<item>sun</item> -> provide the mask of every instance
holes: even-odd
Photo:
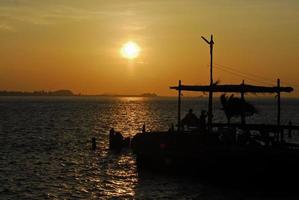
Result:
[[[130,59],[130,60],[138,57],[141,49],[140,48],[138,44],[132,41],[129,41],[123,45],[120,52],[121,52],[121,55],[125,58]]]

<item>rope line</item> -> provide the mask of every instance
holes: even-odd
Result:
[[[236,69],[233,67],[226,65],[224,65],[216,63],[213,65],[215,65],[214,67],[221,70],[239,77],[242,77],[257,83],[260,83],[272,86],[274,86],[276,85],[276,81],[273,81],[273,79],[264,77],[253,73],[245,73],[241,71]],[[281,83],[285,84],[286,85],[291,85],[297,87],[299,87],[299,85],[295,84],[291,82],[282,81]]]
[[[223,71],[236,76],[239,77],[245,78],[246,80],[250,80],[256,83],[270,85],[268,86],[273,86],[273,84],[271,83],[267,83],[269,82],[259,80],[251,77],[249,76],[244,75],[237,72],[235,72],[231,70],[226,69],[216,66],[214,66],[215,68]]]
[[[220,67],[225,68],[229,70],[231,70],[237,72],[246,76],[255,77],[255,78],[257,77],[264,81],[266,81],[272,84],[276,84],[276,80],[275,82],[273,79],[266,77],[261,76],[257,74],[251,73],[246,72],[248,73],[246,73],[234,68],[235,67],[231,67],[226,65],[218,64],[214,64]]]

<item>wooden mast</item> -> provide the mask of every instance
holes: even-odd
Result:
[[[211,38],[209,42],[206,38],[202,37],[204,36],[201,37],[204,41],[208,43],[210,47],[210,85],[209,96],[208,113],[208,130],[210,133],[212,129],[211,124],[212,126],[212,120],[213,114],[212,116],[213,108],[213,93],[212,89],[213,83],[213,47],[214,43],[213,39],[213,35],[211,35]]]

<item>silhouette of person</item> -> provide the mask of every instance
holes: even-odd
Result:
[[[198,124],[198,117],[194,114],[192,109],[189,109],[189,111],[186,115],[182,120],[182,126],[188,125],[186,126],[188,127],[193,126],[197,126]]]
[[[206,119],[207,115],[205,110],[202,110],[201,113],[199,120],[199,128],[204,131],[206,130]]]

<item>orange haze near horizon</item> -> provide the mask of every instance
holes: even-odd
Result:
[[[203,1],[193,0],[184,1],[176,0],[155,1],[143,0],[113,0],[109,1],[97,0],[84,1],[78,0],[51,0],[46,1],[24,0],[2,0],[0,6],[0,90],[12,90],[23,91],[69,89],[76,93],[89,94],[138,94],[152,92],[162,95],[176,95],[175,91],[169,90],[169,86],[176,85],[180,78],[184,84],[209,84],[209,46],[201,39],[201,35],[207,37],[213,32],[215,41],[214,52],[214,80],[220,80],[220,83],[241,83],[243,78],[247,84],[269,85],[275,85],[277,77],[281,79],[283,86],[294,86],[295,92],[290,96],[299,96],[299,57],[299,1],[291,0],[238,1],[228,0]],[[120,48],[129,41],[135,42],[142,49],[134,59],[127,59],[120,55]]]

